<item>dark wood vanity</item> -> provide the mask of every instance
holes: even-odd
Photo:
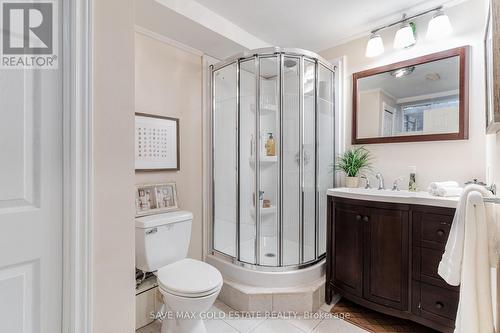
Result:
[[[438,276],[437,268],[445,247],[454,214],[455,208],[372,201],[338,197],[328,195],[327,251],[326,294],[326,302],[331,303],[332,293],[337,293],[358,304],[386,314],[408,319],[443,332],[452,332],[458,304],[458,287],[452,287]]]

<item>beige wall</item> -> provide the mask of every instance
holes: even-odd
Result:
[[[136,173],[135,180],[136,184],[163,182],[177,182],[179,208],[193,212],[194,217],[190,247],[188,255],[193,258],[202,259],[202,115],[202,57],[180,49],[152,37],[136,32],[135,37],[135,111],[145,113],[180,118],[180,171]]]
[[[134,56],[133,5],[131,0],[93,0],[93,68],[92,72],[93,88],[93,203],[92,243],[93,253],[92,281],[93,325],[93,333],[130,333],[134,331],[135,311],[135,257],[134,234],[134,196],[133,192],[134,180],[134,117]]]
[[[483,38],[486,5],[484,0],[466,2],[446,10],[455,31],[449,38],[432,42],[425,40],[428,18],[427,16],[417,21],[417,45],[407,50],[394,50],[392,46],[395,30],[389,29],[381,33],[386,51],[383,55],[375,58],[365,58],[367,36],[321,52],[322,56],[329,60],[345,56],[344,99],[343,107],[346,113],[346,126],[345,141],[349,145],[351,141],[352,91],[352,73],[439,51],[465,45],[471,45],[470,64],[470,88],[469,92],[470,132],[469,140],[414,143],[385,144],[367,145],[367,147],[374,155],[374,172],[380,171],[385,177],[388,186],[399,176],[408,176],[408,166],[417,166],[417,179],[420,189],[424,190],[431,181],[452,179],[462,182],[472,178],[486,179],[486,156],[484,126],[484,93]]]

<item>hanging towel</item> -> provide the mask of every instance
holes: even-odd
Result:
[[[443,258],[439,264],[438,273],[451,285],[460,285],[460,297],[456,321],[455,333],[468,333],[472,332],[485,333],[494,333],[490,271],[490,267],[495,266],[497,261],[496,236],[496,230],[492,208],[484,203],[483,197],[491,195],[485,188],[477,185],[469,185],[464,191],[457,208]]]
[[[449,284],[455,286],[460,285],[465,232],[466,214],[466,207],[468,194],[474,191],[481,193],[484,197],[491,196],[491,192],[482,186],[476,185],[468,185],[463,191],[458,203],[443,256],[438,268],[439,275]],[[497,251],[496,240],[497,236],[496,225],[492,220],[493,214],[490,212],[488,222],[491,225],[489,234],[490,238],[489,243],[491,249],[490,254],[490,262],[495,268]],[[487,207],[488,212],[491,211],[491,207]]]

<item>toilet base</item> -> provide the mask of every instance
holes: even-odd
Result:
[[[199,319],[178,319],[172,318],[174,319],[164,319],[162,323],[161,329],[161,333],[207,333],[207,331],[203,320]]]
[[[160,288],[164,303],[164,308],[166,311],[162,324],[161,333],[206,333],[207,331],[203,319],[203,314],[207,312],[214,303],[220,291],[220,286],[215,292],[209,295],[196,298],[183,297],[166,292]]]

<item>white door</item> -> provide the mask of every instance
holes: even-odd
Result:
[[[11,333],[60,333],[62,317],[62,194],[62,61],[57,69],[39,69],[35,70],[19,69],[0,69],[0,332]],[[55,20],[59,26],[57,39],[60,43],[61,27],[61,20]]]

